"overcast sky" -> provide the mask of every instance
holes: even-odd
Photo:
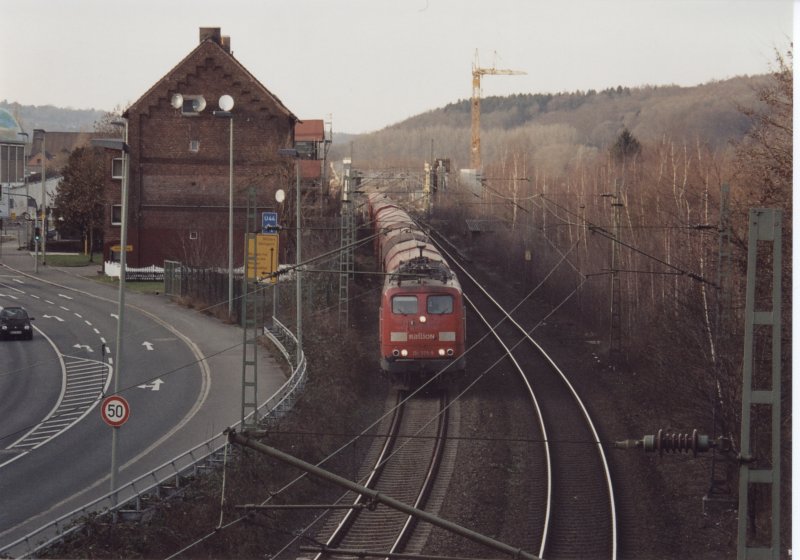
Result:
[[[776,50],[787,51],[793,33],[791,0],[217,0],[1,0],[4,42],[0,55],[0,98],[25,104],[108,110],[134,102],[197,45],[199,27],[218,27],[230,38],[235,57],[300,118],[330,118],[335,131],[361,133],[379,129],[414,115],[471,96],[471,66],[477,48],[482,66],[527,71],[525,76],[490,76],[482,79],[483,96],[568,91],[651,84],[693,85],[740,75],[768,73]]]

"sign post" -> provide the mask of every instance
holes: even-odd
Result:
[[[111,472],[111,488],[112,492],[116,492],[117,464],[117,440],[118,428],[126,422],[130,414],[130,408],[128,402],[122,397],[118,395],[111,395],[103,400],[101,404],[101,416],[103,421],[113,428],[112,437]],[[117,502],[116,493],[112,499],[115,506]]]

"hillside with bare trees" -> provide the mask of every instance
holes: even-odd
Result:
[[[504,255],[503,277],[531,286],[541,283],[539,295],[573,318],[584,332],[594,332],[604,341],[600,354],[607,365],[638,377],[628,380],[654,399],[676,397],[675,407],[698,412],[705,430],[739,441],[740,433],[747,257],[748,211],[753,208],[778,208],[783,212],[782,353],[784,429],[781,452],[783,496],[788,496],[791,486],[790,420],[791,366],[792,50],[777,54],[772,73],[766,76],[736,78],[692,88],[656,87],[485,99],[482,106],[483,183],[477,188],[453,182],[446,192],[435,193],[434,210],[441,224],[463,224],[468,217],[492,221],[494,232],[480,241]],[[469,102],[462,101],[352,141],[353,164],[365,168],[420,167],[431,156],[451,159],[451,172],[469,166]],[[757,539],[769,533],[768,492],[754,491],[751,530]],[[760,370],[769,372],[771,337],[757,335],[753,346]],[[769,420],[765,415],[754,420],[763,453],[769,450]],[[759,272],[769,282],[772,257],[760,251]],[[730,463],[723,467],[725,484],[736,487],[737,467]],[[788,500],[782,504],[784,535],[787,539],[791,515]],[[769,310],[768,291],[759,285],[757,293]],[[758,459],[768,465],[768,454]]]

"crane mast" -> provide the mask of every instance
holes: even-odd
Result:
[[[471,112],[471,140],[470,167],[476,170],[480,170],[481,166],[480,131],[480,109],[481,87],[481,77],[485,75],[523,75],[527,72],[507,69],[497,69],[494,64],[489,68],[484,68],[480,67],[478,55],[478,51],[476,50],[472,68],[472,89]]]

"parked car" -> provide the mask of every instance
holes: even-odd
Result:
[[[19,337],[23,339],[31,340],[33,336],[33,329],[31,323],[34,318],[29,316],[26,310],[21,307],[5,307],[0,309],[0,339],[6,339],[10,337]]]

